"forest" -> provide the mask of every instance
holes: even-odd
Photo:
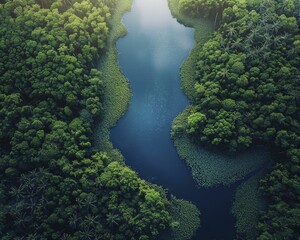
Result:
[[[110,22],[117,1],[74,0],[0,0],[0,144],[0,236],[1,240],[20,239],[136,239],[145,240],[155,236],[175,223],[171,220],[169,202],[161,189],[139,178],[135,172],[106,153],[93,148],[93,136],[92,131],[95,119],[103,114],[102,98],[105,88],[96,64],[107,52],[108,36],[112,27]]]
[[[114,12],[119,1],[115,0],[0,0],[0,240],[29,239],[68,239],[72,240],[87,239],[119,240],[136,239],[142,240],[155,239],[165,230],[174,229],[187,240],[200,224],[198,209],[192,204],[174,197],[168,200],[166,192],[161,188],[142,179],[120,159],[113,154],[95,148],[94,130],[96,123],[105,113],[104,96],[107,89],[98,66],[99,60],[103,59],[108,50]],[[259,189],[268,203],[266,211],[261,214],[257,227],[259,240],[276,239],[298,239],[300,224],[300,64],[300,0],[179,0],[180,12],[185,15],[210,19],[214,24],[215,32],[197,54],[193,104],[185,116],[185,131],[196,144],[212,149],[217,149],[230,154],[241,152],[255,145],[270,146],[278,156],[268,174],[259,182]],[[179,213],[184,224],[180,225],[172,216]],[[192,218],[197,220],[192,224],[188,223]]]
[[[195,98],[191,109],[185,119],[186,123],[186,131],[195,143],[214,149],[219,149],[231,153],[240,152],[254,145],[262,144],[275,150],[279,158],[274,163],[269,173],[261,180],[259,188],[266,199],[268,204],[267,209],[261,216],[257,228],[259,233],[256,239],[298,239],[300,223],[300,121],[300,98],[300,2],[296,0],[180,0],[179,5],[181,13],[191,16],[211,18],[215,24],[215,32],[198,53],[195,72],[196,80],[193,90]]]

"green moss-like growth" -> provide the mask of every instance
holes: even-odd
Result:
[[[299,237],[299,217],[300,201],[298,187],[300,182],[298,173],[300,154],[299,93],[299,67],[300,57],[298,49],[299,44],[300,2],[296,0],[291,0],[288,8],[281,0],[264,1],[228,1],[223,12],[221,25],[212,38],[205,43],[197,59],[195,93],[197,97],[193,99],[194,110],[189,118],[190,122],[187,130],[192,138],[199,143],[232,151],[240,151],[255,145],[259,142],[276,147],[282,154],[281,159],[275,162],[270,173],[262,181],[261,187],[268,198],[268,207],[259,224],[259,235],[256,239],[295,239]],[[180,0],[179,3],[194,3],[199,1]],[[179,132],[185,132],[181,128],[177,127]],[[190,158],[186,158],[188,162],[194,162]],[[193,10],[198,6],[190,5]],[[202,1],[207,5],[211,1]],[[229,169],[230,165],[225,166]]]
[[[228,156],[207,150],[200,146],[191,139],[186,132],[187,118],[192,110],[192,107],[188,107],[185,111],[175,118],[172,128],[172,134],[177,151],[180,157],[185,160],[188,165],[191,169],[193,177],[199,186],[204,187],[210,187],[221,184],[227,185],[241,179],[245,176],[266,163],[270,158],[270,154],[265,151],[258,149],[254,153],[249,151],[244,153],[233,156]]]
[[[238,239],[252,240],[256,239],[258,233],[257,229],[257,225],[261,211],[266,210],[266,202],[258,188],[259,186],[259,180],[263,177],[264,173],[259,173],[244,183],[239,186],[235,195],[235,200],[232,208],[232,212],[236,219],[236,227],[237,235]]]
[[[228,1],[223,12],[221,25],[218,30],[210,40],[205,43],[196,60],[197,64],[195,72],[196,79],[194,101],[194,109],[190,113],[188,129],[183,129],[185,118],[174,127],[175,139],[187,130],[195,142],[232,151],[244,150],[260,142],[275,146],[282,154],[280,161],[275,162],[270,173],[261,181],[261,187],[268,198],[268,206],[258,225],[259,231],[257,239],[296,239],[299,235],[299,185],[300,134],[299,113],[299,67],[300,57],[298,49],[299,44],[300,2],[296,0],[291,0],[288,8],[281,0],[264,1],[237,1]],[[187,161],[192,168],[195,178],[199,178],[199,173],[196,169],[197,165],[194,160],[201,151],[192,151],[186,140],[178,146],[184,151],[179,150],[181,156],[186,157]],[[185,10],[183,3],[191,3],[190,7],[198,13],[198,8],[193,3],[204,3],[209,5],[210,1],[191,1],[180,0],[181,9]],[[211,159],[207,159],[211,166],[215,165]],[[226,169],[230,169],[230,165],[226,165]],[[219,170],[213,173],[219,175]]]
[[[192,238],[196,231],[200,226],[200,213],[196,206],[190,202],[180,199],[178,199],[174,196],[172,196],[171,199],[170,213],[173,221],[171,233],[167,234],[169,235],[165,237],[162,239],[168,240],[166,239],[179,240],[187,240]]]
[[[105,92],[103,102],[104,111],[95,131],[95,146],[100,149],[107,152],[116,160],[123,161],[123,157],[117,149],[113,149],[112,144],[109,139],[110,130],[125,113],[127,110],[129,105],[131,94],[128,81],[122,73],[119,67],[117,50],[115,44],[118,39],[126,35],[127,31],[121,21],[123,14],[131,9],[132,0],[126,0],[118,2],[113,17],[110,24],[112,28],[110,34],[108,41],[108,51],[105,57],[101,60],[100,65],[101,76],[105,86]]]

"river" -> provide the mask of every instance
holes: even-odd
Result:
[[[194,44],[194,30],[178,23],[172,16],[168,7],[167,0],[134,0],[131,12],[126,13],[123,17],[123,22],[128,31],[128,35],[117,41],[118,57],[122,71],[129,81],[132,92],[132,97],[128,111],[125,115],[111,131],[111,140],[114,146],[120,150],[126,160],[126,164],[136,171],[140,177],[168,189],[168,192],[178,197],[192,202],[201,210],[201,226],[194,239],[203,239],[208,240],[215,239],[230,240],[234,238],[235,233],[233,216],[230,212],[233,196],[238,183],[233,184],[228,187],[217,187],[206,189],[197,187],[186,164],[179,158],[170,136],[171,124],[174,118],[189,105],[189,101],[180,88],[179,70],[183,62],[187,57]]]

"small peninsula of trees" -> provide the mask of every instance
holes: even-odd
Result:
[[[196,73],[197,78],[194,88],[195,98],[193,107],[186,119],[187,123],[186,131],[196,142],[225,149],[231,151],[239,151],[259,143],[269,144],[277,148],[280,153],[280,159],[276,161],[270,172],[261,183],[261,188],[268,201],[268,209],[261,218],[258,225],[259,233],[258,239],[295,239],[299,237],[300,217],[300,122],[300,98],[300,0],[232,0],[224,1],[180,0],[180,8],[183,13],[195,16],[213,17],[222,8],[222,18],[219,28],[198,54]]]
[[[101,95],[105,89],[96,66],[98,59],[105,53],[110,27],[109,23],[116,1],[72,0],[0,0],[0,7],[0,157],[0,236],[1,240],[32,239],[75,239],[136,239],[145,240],[157,235],[161,231],[170,226],[169,203],[163,193],[145,181],[138,178],[137,174],[122,163],[115,161],[104,152],[99,152],[92,149],[92,129],[94,116],[100,116],[103,111]]]

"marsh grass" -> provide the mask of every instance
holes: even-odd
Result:
[[[180,78],[181,76],[181,86],[184,92],[190,100],[194,100],[194,87],[196,76],[195,78],[195,73],[198,53],[202,48],[204,43],[210,38],[214,31],[214,23],[210,20],[189,17],[180,13],[179,10],[179,0],[168,0],[168,4],[172,14],[177,20],[179,22],[188,27],[191,27],[195,29],[194,36],[196,42],[195,45],[191,51],[189,56],[186,60],[181,67]]]
[[[123,0],[118,3],[110,23],[111,29],[108,41],[108,50],[104,58],[102,58],[99,64],[99,69],[101,72],[101,76],[105,86],[103,105],[104,111],[95,128],[95,148],[105,151],[116,161],[124,162],[124,158],[117,149],[114,149],[112,144],[110,141],[110,129],[115,126],[117,122],[126,112],[128,108],[131,96],[130,86],[128,81],[120,70],[118,59],[118,53],[116,47],[116,41],[127,34],[127,31],[125,27],[121,22],[123,14],[131,9],[132,0]]]
[[[174,196],[171,196],[170,207],[170,212],[173,222],[171,230],[167,232],[161,236],[160,240],[188,240],[192,238],[196,232],[200,225],[200,212],[196,206],[192,203],[186,200],[178,199]]]
[[[267,163],[270,159],[270,153],[267,151],[257,147],[255,151],[251,150],[235,155],[226,155],[222,153],[213,152],[204,148],[193,142],[185,131],[187,120],[191,107],[189,107],[174,119],[172,127],[173,137],[175,146],[180,157],[186,161],[192,172],[193,177],[200,187],[210,187],[218,185],[228,185],[242,179],[247,175]]]
[[[132,0],[123,0],[118,3],[113,17],[110,24],[112,28],[110,34],[108,41],[108,51],[105,57],[101,61],[99,65],[99,69],[101,72],[101,76],[105,86],[103,103],[104,111],[95,128],[95,148],[106,152],[116,161],[125,163],[124,158],[118,150],[113,148],[113,146],[110,140],[110,129],[115,126],[117,122],[126,112],[129,106],[131,95],[129,83],[121,71],[119,66],[118,57],[118,53],[116,47],[116,41],[127,34],[127,31],[125,27],[121,22],[122,15],[131,9]],[[190,236],[196,231],[200,224],[199,211],[196,206],[189,202],[171,197],[170,214],[172,215],[173,221],[176,221],[180,224],[175,228],[170,229],[169,232],[170,239],[185,240],[190,239]],[[160,192],[162,196],[166,194],[166,191],[161,187],[150,183],[153,188]]]
[[[265,210],[267,205],[266,201],[263,197],[261,193],[258,188],[259,186],[259,180],[264,176],[264,172],[260,172],[250,179],[239,186],[235,195],[232,210],[232,212],[236,219],[236,226],[235,224],[238,239],[252,240],[256,239],[258,231],[257,230],[257,225],[261,212]]]

